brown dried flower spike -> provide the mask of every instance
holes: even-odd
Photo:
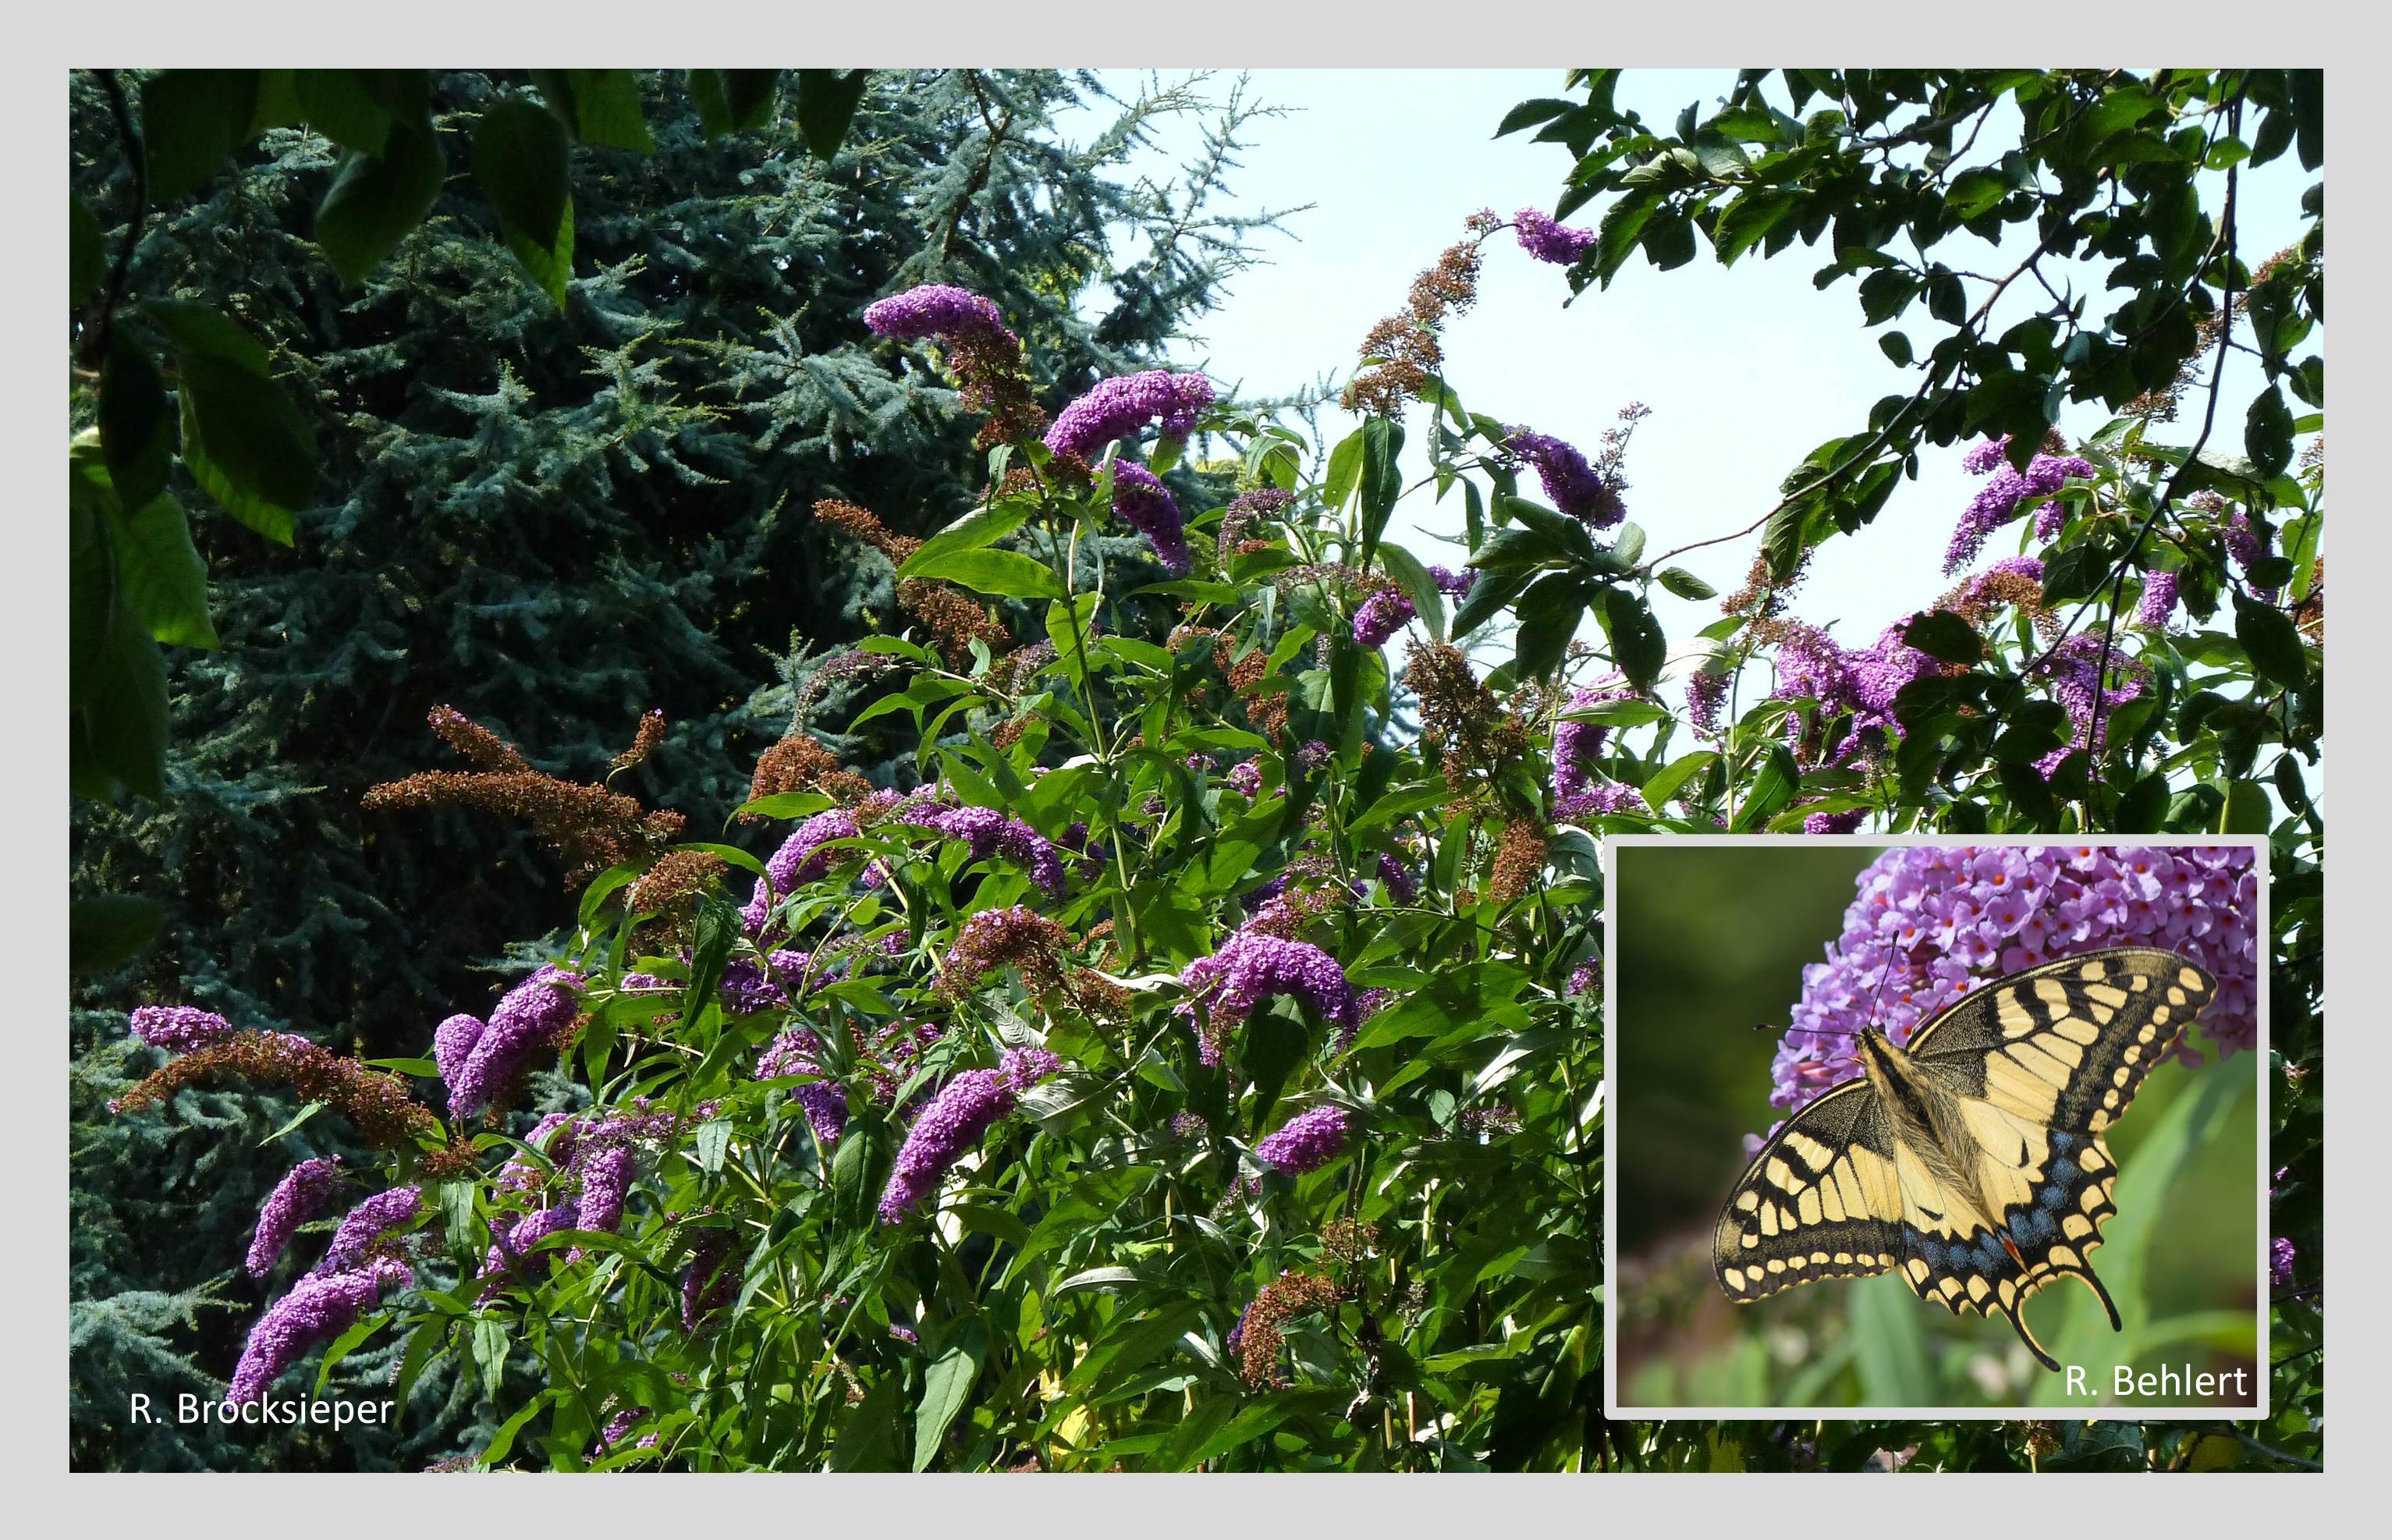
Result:
[[[543,840],[567,862],[566,886],[577,887],[611,865],[652,857],[678,837],[685,820],[671,810],[646,811],[635,798],[597,785],[571,783],[534,770],[513,746],[446,705],[434,707],[428,719],[435,731],[476,767],[473,771],[426,771],[371,788],[361,800],[367,809],[458,805],[501,812],[529,821]],[[637,764],[662,736],[664,722],[659,713],[644,717],[631,750],[615,762],[618,769]]]

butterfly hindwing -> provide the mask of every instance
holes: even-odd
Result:
[[[1762,1146],[1723,1207],[1714,1233],[1714,1274],[1730,1298],[1741,1301],[1762,1298],[1794,1285],[1821,1278],[1866,1275],[1890,1270],[1899,1262],[1894,1237],[1901,1212],[1891,1128],[1866,1083],[1855,1081],[1832,1089],[1801,1109]]]

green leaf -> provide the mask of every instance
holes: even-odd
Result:
[[[393,122],[381,156],[354,150],[345,155],[316,214],[315,238],[331,264],[345,284],[358,287],[422,222],[439,198],[447,175],[446,161],[429,117],[419,120]]]
[[[422,71],[377,71],[330,69],[293,71],[292,86],[304,121],[314,131],[350,150],[380,156],[388,143],[394,113],[384,101],[403,101],[415,93],[403,84],[384,77]],[[428,77],[420,93],[428,105]]]
[[[1398,459],[1405,437],[1400,425],[1388,419],[1373,416],[1365,422],[1360,432],[1362,442],[1361,464],[1358,485],[1360,495],[1360,565],[1370,566],[1382,535],[1401,492],[1401,474]]]
[[[1578,103],[1563,98],[1537,98],[1519,103],[1508,111],[1501,122],[1494,136],[1499,138],[1519,130],[1552,119],[1577,109]]]
[[[1961,615],[1941,609],[1917,615],[1904,628],[1902,639],[1905,643],[1943,662],[1973,666],[1983,657],[1983,640]]]
[[[568,136],[559,119],[526,97],[513,95],[483,115],[472,140],[474,175],[497,214],[508,247],[560,309],[564,306],[571,272],[573,228]]]
[[[99,297],[106,278],[107,261],[103,249],[105,237],[91,205],[81,196],[71,194],[70,230],[70,306],[78,308]]]
[[[1624,262],[1629,252],[1636,248],[1639,237],[1659,205],[1661,194],[1656,190],[1646,189],[1618,197],[1606,210],[1599,226],[1594,270],[1605,288]]]
[[[923,568],[954,553],[985,548],[1013,533],[1026,521],[1034,506],[1027,499],[1010,498],[977,508],[933,535],[897,569],[899,576],[923,576]]]
[[[762,128],[771,122],[778,98],[780,70],[734,70],[694,69],[687,71],[689,90],[708,139]]]
[[[691,964],[682,995],[686,1018],[693,1024],[712,1000],[734,941],[741,933],[741,912],[718,892],[708,892],[700,899],[696,913]],[[774,894],[775,902],[787,895]]]
[[[129,602],[114,603],[86,669],[71,671],[70,696],[82,704],[74,709],[71,725],[70,787],[78,795],[96,799],[108,799],[116,783],[154,801],[163,800],[168,718],[166,665],[161,650]]]
[[[2261,479],[2272,478],[2282,472],[2291,461],[2294,434],[2294,420],[2279,385],[2272,384],[2251,402],[2246,417],[2245,450]]]
[[[1907,368],[1912,364],[1914,356],[1911,343],[1905,333],[1897,330],[1885,333],[1878,340],[1880,349],[1889,361],[1900,368]]]
[[[896,1470],[898,1418],[904,1403],[904,1378],[901,1374],[886,1373],[847,1419],[832,1445],[829,1466],[832,1472]]]
[[[166,911],[157,900],[134,895],[110,894],[73,901],[70,908],[69,943],[71,977],[83,978],[107,974],[139,959],[153,944],[165,920]]]
[[[162,493],[128,516],[112,498],[107,511],[117,563],[119,592],[158,643],[212,649],[219,645],[207,605],[205,567],[191,540],[184,511],[171,496]]]
[[[218,173],[236,149],[249,137],[257,97],[257,71],[175,69],[150,76],[140,87],[142,138],[149,199],[157,207],[203,186]]]
[[[955,550],[915,566],[909,576],[949,580],[983,594],[1005,597],[1058,600],[1066,597],[1062,582],[1049,566],[1016,552],[981,549]]]
[[[1606,589],[1599,615],[1609,640],[1614,661],[1638,691],[1649,689],[1666,660],[1667,645],[1664,631],[1642,597],[1623,588]]]
[[[1332,515],[1340,513],[1360,478],[1363,454],[1363,434],[1358,428],[1338,442],[1331,450],[1321,488],[1322,507]]]
[[[174,448],[175,415],[169,405],[159,370],[149,352],[125,328],[113,329],[107,356],[103,363],[97,408],[98,426],[110,480],[118,501],[127,507],[139,507],[159,495],[165,486]]]
[[[1965,222],[1989,211],[2011,190],[2008,179],[1993,168],[1981,166],[1968,169],[1953,179],[1944,195],[1946,210],[1956,219]]]
[[[308,1121],[328,1104],[321,1100],[315,1100],[307,1103],[287,1121],[259,1141],[261,1146],[278,1142]]]
[[[484,1392],[492,1403],[498,1400],[503,1380],[509,1340],[507,1329],[502,1322],[491,1315],[484,1315],[474,1321],[472,1338],[473,1361],[481,1368]]]
[[[826,161],[834,157],[844,140],[869,82],[870,70],[800,70],[795,117],[812,152]]]
[[[922,1397],[916,1408],[913,1469],[916,1473],[929,1468],[937,1456],[945,1432],[963,1407],[986,1357],[988,1331],[980,1317],[970,1316],[957,1323],[954,1333],[924,1373]]]
[[[2294,623],[2279,609],[2239,594],[2234,595],[2235,634],[2260,676],[2288,690],[2298,690],[2307,682],[2308,654]]]
[[[1589,595],[1585,580],[1568,573],[1547,574],[1526,591],[1518,605],[1519,625],[1515,633],[1514,678],[1523,680],[1545,678],[1559,666],[1586,610]]]
[[[1674,595],[1692,601],[1707,601],[1717,597],[1717,590],[1702,579],[1683,568],[1672,566],[1661,570],[1657,576],[1663,588]]]
[[[1698,750],[1681,757],[1645,782],[1641,790],[1645,802],[1657,814],[1662,812],[1666,804],[1676,796],[1689,779],[1708,770],[1720,757],[1715,751]]]
[[[268,371],[266,350],[252,337],[213,307],[184,302],[155,301],[145,305],[143,312],[175,341],[182,412],[182,451],[186,467],[202,486],[239,521],[283,544],[292,543],[296,511],[313,498],[317,470],[313,430]]]
[[[566,120],[580,142],[644,153],[654,150],[654,141],[645,123],[640,84],[635,71],[625,70],[534,71],[534,80],[544,95]]]
[[[1457,640],[1467,636],[1510,604],[1524,591],[1536,574],[1531,570],[1483,572],[1463,599],[1453,618],[1450,635]]]

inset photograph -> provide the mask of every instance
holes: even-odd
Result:
[[[2207,844],[1876,841],[1809,838],[1691,841],[1630,836],[1609,840],[1609,1218],[1606,1304],[1613,1414],[1733,1416],[1850,1408],[1959,1417],[2022,1408],[2264,1415],[2265,1306],[2261,938],[2265,934],[2265,849],[2254,839]]]

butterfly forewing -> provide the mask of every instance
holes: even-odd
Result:
[[[1901,1203],[1893,1170],[1894,1145],[1891,1129],[1866,1082],[1854,1081],[1835,1087],[1801,1109],[1762,1148],[1722,1209],[1714,1235],[1715,1275],[1731,1299],[1748,1301],[1814,1279],[1872,1275],[1889,1270],[1899,1261],[1893,1241]]]

